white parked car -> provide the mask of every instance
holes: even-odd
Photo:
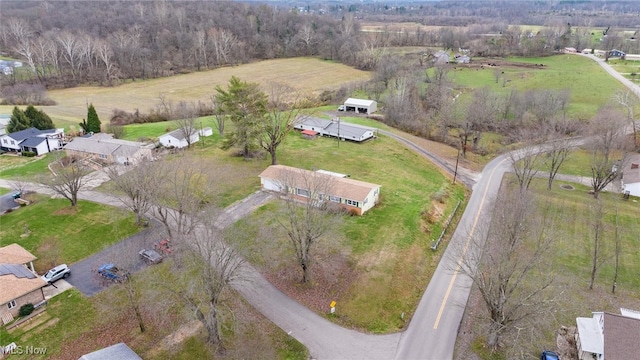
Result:
[[[40,278],[49,284],[50,284],[62,278],[67,278],[70,274],[70,269],[66,264],[62,264],[53,268],[46,273]]]
[[[344,105],[340,105],[338,108],[338,111],[345,111],[345,107]]]

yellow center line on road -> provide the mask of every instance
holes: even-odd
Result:
[[[437,315],[433,328],[435,330],[438,328],[441,317],[444,311],[445,306],[447,302],[453,286],[456,279],[467,250],[480,217],[484,203],[487,197],[488,192],[488,188],[491,182],[491,180],[496,170],[508,158],[506,158],[496,165],[490,175],[482,197],[478,212],[475,217],[473,224],[466,241],[462,254],[457,262],[457,266],[451,279]]]

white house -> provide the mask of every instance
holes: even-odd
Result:
[[[204,127],[198,131],[199,136],[206,137],[211,136],[213,135],[213,131],[211,127]]]
[[[22,152],[33,152],[37,155],[41,155],[52,151],[61,149],[64,144],[64,128],[57,129],[41,130],[34,128],[30,128],[21,131],[0,135],[0,148],[2,151],[19,153]]]
[[[638,341],[640,338],[640,313],[631,310],[621,309],[621,315],[604,312],[593,312],[592,318],[576,318],[577,330],[575,337],[579,360],[615,360],[619,359],[632,360],[640,360],[640,348]]]
[[[373,113],[377,111],[377,102],[373,100],[369,100],[352,98],[348,98],[344,103],[345,111],[353,111],[357,113],[364,113],[369,114]]]
[[[313,117],[307,117],[295,123],[294,128],[300,130],[310,130],[315,132],[320,136],[327,136],[339,138],[342,140],[348,140],[358,142],[362,142],[375,137],[377,129],[343,122],[338,118],[331,120]]]
[[[186,148],[189,144],[187,140],[185,132],[181,129],[178,129],[163,135],[159,136],[159,142],[165,147]],[[198,132],[194,130],[190,137],[190,144],[192,144],[199,141],[200,136]]]
[[[288,192],[301,201],[307,200],[312,196],[318,197],[321,202],[326,201],[334,203],[350,212],[361,215],[375,206],[379,201],[380,185],[352,179],[346,175],[325,171],[313,171],[281,165],[271,165],[259,175],[262,189],[283,193]],[[319,184],[325,184],[320,191],[318,187]],[[327,193],[316,193],[321,191]],[[316,187],[316,189],[309,188]]]
[[[634,154],[627,160],[622,172],[622,194],[628,194],[632,196],[640,197],[640,154]]]

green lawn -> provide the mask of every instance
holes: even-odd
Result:
[[[356,274],[351,287],[340,295],[327,301],[336,300],[340,305],[339,315],[332,319],[343,325],[354,326],[378,333],[400,330],[405,324],[399,315],[404,312],[408,319],[415,308],[439,260],[440,252],[432,252],[429,247],[431,243],[440,233],[443,223],[457,202],[465,196],[465,188],[451,185],[451,179],[443,175],[433,164],[389,138],[383,136],[363,144],[343,142],[328,138],[305,140],[296,133],[289,136],[279,155],[280,164],[309,169],[321,169],[348,174],[354,179],[381,184],[381,203],[363,216],[344,217],[344,222],[339,231],[326,241],[332,244],[324,251],[344,253]],[[289,251],[287,238],[279,232],[280,228],[274,218],[279,206],[272,204],[262,208],[249,219],[236,224],[250,239],[268,227],[269,241],[256,243],[251,253],[256,255],[255,263],[266,271],[277,271],[286,261]],[[444,205],[431,200],[432,196],[439,192],[445,195]],[[430,212],[442,212],[431,224],[425,220]],[[325,296],[334,293],[335,289],[325,289]]]
[[[0,155],[0,178],[7,179],[25,179],[49,173],[48,164],[57,159],[60,153],[48,153],[42,157],[32,158],[20,156],[8,155]]]
[[[450,73],[458,86],[469,89],[474,89],[487,86],[496,91],[506,93],[515,88],[522,91],[544,89],[562,90],[569,89],[571,93],[571,101],[568,108],[569,116],[581,119],[589,119],[595,114],[598,108],[609,101],[611,96],[616,90],[625,88],[621,84],[609,75],[594,61],[580,56],[572,55],[557,55],[548,57],[534,58],[507,58],[512,62],[545,65],[536,69],[531,69],[515,67],[506,67],[502,70],[510,81],[505,88],[501,82],[495,83],[494,72],[496,68],[488,67],[478,69],[459,67]],[[474,59],[475,62],[490,62],[490,60]]]
[[[41,264],[47,260],[59,263],[72,263],[80,260],[139,231],[133,215],[122,210],[90,202],[80,201],[76,209],[70,208],[68,200],[58,199],[51,199],[45,196],[36,196],[30,195],[26,198],[35,200],[32,204],[0,217],[0,245],[4,246],[11,243],[17,243],[41,259],[36,264],[43,272],[48,265]],[[53,259],[53,253],[57,255],[57,259]]]

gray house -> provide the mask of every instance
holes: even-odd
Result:
[[[362,142],[375,137],[377,129],[343,122],[338,118],[331,120],[313,117],[309,117],[297,122],[294,128],[300,130],[308,130],[316,132],[318,136],[326,136],[335,137],[344,140],[348,140],[356,142]]]

